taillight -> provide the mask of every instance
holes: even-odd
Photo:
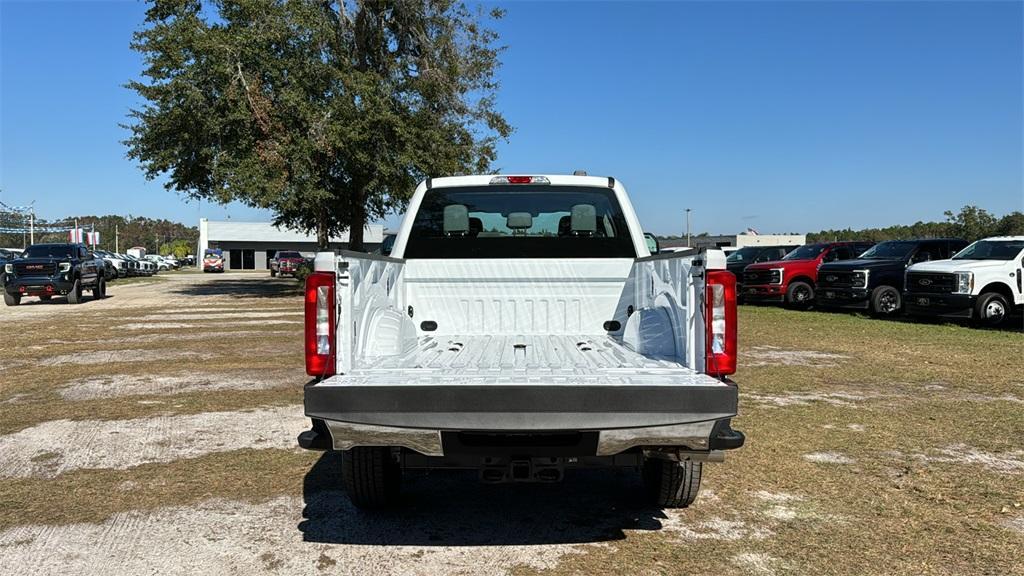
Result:
[[[307,374],[314,376],[326,376],[333,375],[335,371],[335,274],[330,272],[315,272],[307,276],[305,283],[305,352]]]
[[[723,270],[707,271],[705,298],[706,349],[705,370],[708,375],[721,376],[735,373],[737,361],[737,327],[736,278],[732,273]]]

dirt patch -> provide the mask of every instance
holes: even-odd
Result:
[[[75,380],[57,391],[63,398],[76,401],[136,395],[170,395],[210,390],[262,390],[290,385],[286,377],[264,378],[242,375],[220,375],[198,374],[186,376],[168,376],[123,374]]]
[[[772,395],[753,393],[746,393],[741,396],[744,400],[749,400],[765,406],[772,407],[805,406],[817,402],[844,407],[852,407],[857,402],[868,400],[872,396],[842,392],[819,393],[813,392],[795,392],[782,395]]]
[[[734,565],[739,568],[745,573],[761,576],[771,576],[777,573],[774,567],[779,563],[778,559],[764,553],[742,553],[732,557],[731,560]]]
[[[226,320],[214,323],[195,323],[169,322],[130,323],[119,326],[120,329],[135,330],[190,329],[215,328],[228,326],[279,325],[302,324],[303,320],[267,319],[262,320]]]
[[[746,366],[776,366],[780,365],[793,366],[832,367],[838,365],[839,361],[849,359],[849,356],[826,352],[806,350],[789,350],[773,346],[756,346],[745,352],[742,364]]]
[[[134,350],[100,350],[90,352],[58,355],[39,360],[38,364],[44,366],[54,366],[71,364],[76,365],[84,365],[103,364],[128,361],[139,362],[158,360],[185,359],[199,359],[212,358],[213,355],[192,351]]]
[[[16,527],[0,533],[0,543],[5,560],[0,566],[0,575],[22,575],[27,565],[37,574],[103,574],[109,576],[145,574],[262,574],[269,570],[288,575],[316,575],[321,568],[344,565],[345,571],[368,575],[482,573],[498,575],[507,574],[517,567],[544,569],[556,565],[559,559],[580,547],[572,543],[513,547],[502,545],[458,546],[430,545],[394,545],[305,542],[303,508],[320,504],[286,495],[258,504],[219,499],[204,501],[195,506],[162,508],[151,512],[120,512],[103,523],[60,526],[32,525]],[[404,539],[400,532],[408,532],[410,542],[422,539],[414,534],[423,529],[414,521],[400,527],[394,521],[381,523],[392,533],[376,535],[372,523],[353,515],[344,496],[335,492],[323,495],[336,501],[324,505],[355,521],[336,526],[340,532],[331,536],[340,541]]]
[[[130,420],[99,421],[93,420],[76,421],[62,420],[46,422],[0,438],[0,453],[5,457],[0,462],[0,477],[52,477],[71,470],[101,468],[125,469],[145,463],[164,462],[245,448],[294,448],[296,435],[309,426],[301,405],[233,412],[214,412],[176,416],[163,416]],[[33,460],[39,456],[40,439],[45,439],[46,450],[54,454],[42,462]]]
[[[988,452],[962,444],[956,444],[937,450],[938,454],[913,454],[914,458],[927,462],[956,463],[960,462],[970,464],[979,465],[991,471],[1004,474],[1019,474],[1024,473],[1024,450],[1015,450],[999,454]]]
[[[802,455],[804,459],[811,462],[825,464],[830,464],[847,465],[855,463],[855,460],[838,452],[815,452]]]
[[[271,318],[283,316],[301,316],[305,313],[300,309],[295,309],[288,311],[248,311],[175,314],[169,318],[168,315],[163,314],[149,315],[139,317],[135,320],[144,321],[167,321],[169,320],[178,321],[222,319],[244,319]]]
[[[767,528],[760,526],[753,526],[743,520],[733,520],[717,517],[694,522],[689,517],[686,510],[665,510],[666,519],[662,521],[662,528],[664,532],[682,540],[723,540],[727,541],[746,540],[760,540],[766,538],[772,534]]]

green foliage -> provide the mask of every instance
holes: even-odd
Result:
[[[306,277],[310,275],[313,271],[313,266],[308,263],[304,263],[299,265],[296,269],[294,273],[294,278],[300,282],[304,284]]]
[[[151,0],[145,27],[135,34],[132,47],[144,56],[146,81],[128,83],[146,102],[131,113],[129,156],[139,161],[149,179],[166,176],[166,187],[191,197],[226,202],[235,200],[274,211],[276,224],[316,233],[322,248],[329,237],[350,228],[351,248],[362,249],[362,229],[368,218],[378,219],[404,207],[417,181],[425,176],[487,171],[495,157],[497,140],[509,137],[512,129],[495,108],[497,55],[497,33],[483,25],[483,20],[501,18],[502,10],[474,10],[448,0],[413,0],[394,3],[323,0]]]
[[[807,235],[807,243],[831,241],[854,240],[878,241],[908,239],[946,237],[954,237],[972,241],[986,237],[1000,235],[1024,235],[1024,213],[1016,211],[999,218],[984,210],[972,205],[962,207],[959,212],[945,211],[947,222],[917,222],[911,225],[897,225],[884,228],[825,230]]]
[[[189,247],[189,252],[194,251],[198,243],[198,228],[162,219],[114,215],[96,216],[86,215],[55,220],[35,219],[36,228],[35,241],[39,243],[48,242],[66,242],[68,238],[67,232],[45,232],[49,228],[71,229],[77,220],[78,226],[84,230],[100,232],[101,241],[99,247],[113,251],[116,247],[122,252],[133,246],[146,247],[151,253],[161,245],[168,243],[181,242]],[[23,229],[25,233],[10,233],[0,234],[0,247],[20,247],[28,242],[28,220],[19,216],[9,221],[9,227]],[[1,222],[5,213],[0,211]],[[115,235],[118,240],[115,244]]]
[[[184,240],[175,240],[175,241],[161,245],[159,254],[163,256],[171,255],[180,260],[184,258],[195,250],[196,245]]]

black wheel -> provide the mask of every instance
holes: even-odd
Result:
[[[978,320],[981,324],[988,326],[997,326],[1003,322],[1009,313],[1009,306],[1005,297],[998,293],[991,292],[982,294],[977,301],[975,309],[975,313]]]
[[[786,294],[786,301],[789,305],[797,307],[807,307],[814,301],[814,288],[808,283],[801,281],[795,281],[789,284]]]
[[[41,295],[39,297],[41,301],[50,301],[52,298],[52,296],[50,295]]]
[[[277,273],[276,271],[272,270],[270,272],[271,277],[276,277]]]
[[[648,458],[644,460],[643,473],[643,480],[648,497],[654,505],[664,508],[686,508],[696,499],[700,486],[702,471],[702,463],[687,460],[679,462],[658,458]]]
[[[17,294],[13,295],[6,292],[4,294],[4,301],[7,306],[16,306],[20,304],[21,296]]]
[[[873,312],[878,315],[885,316],[889,316],[897,314],[900,310],[902,306],[902,300],[900,292],[895,287],[883,285],[878,287],[873,290],[871,298],[871,304]]]
[[[355,447],[342,453],[342,478],[344,486],[353,504],[360,508],[372,509],[386,507],[394,503],[398,497],[401,479],[401,470],[398,464],[391,456],[390,448],[385,447]]]
[[[72,287],[67,296],[67,301],[71,304],[78,304],[82,302],[83,294],[83,290],[79,279],[76,279]]]
[[[100,299],[105,298],[106,294],[106,282],[104,277],[100,276],[97,280],[97,285],[92,291],[94,299]]]

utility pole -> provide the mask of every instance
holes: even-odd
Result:
[[[79,235],[79,225],[77,217],[74,222],[74,241],[77,242],[81,241],[81,239]]]
[[[34,244],[34,207],[29,213],[30,228],[29,237],[29,243],[30,245]]]
[[[119,234],[118,223],[115,223],[115,253],[119,253]]]
[[[690,215],[691,211],[690,207],[685,209],[686,215],[686,244],[689,249],[690,243],[691,238],[690,231]]]

